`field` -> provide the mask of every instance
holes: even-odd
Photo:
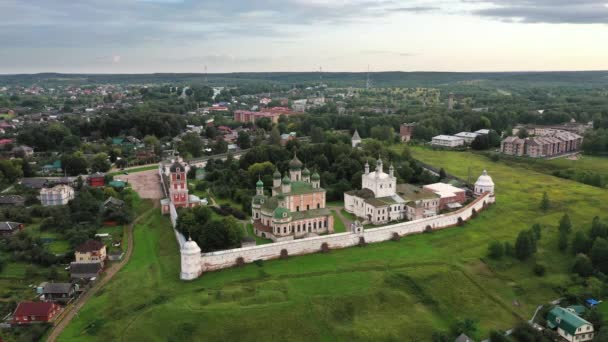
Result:
[[[608,201],[608,191],[499,162],[493,162],[483,156],[467,153],[433,151],[417,148],[412,151],[415,157],[466,179],[468,167],[475,176],[486,168],[496,183],[497,203],[463,227],[403,238],[398,242],[390,242],[268,262],[205,274],[193,282],[179,282],[179,257],[168,219],[154,212],[135,228],[135,249],[131,261],[101,293],[90,301],[61,336],[60,341],[100,340],[206,340],[391,340],[410,341],[429,340],[433,330],[447,330],[456,319],[471,318],[478,321],[479,331],[474,338],[485,338],[491,329],[510,329],[521,319],[529,319],[537,306],[559,297],[556,287],[570,285],[571,256],[557,251],[557,222],[565,211],[571,215],[575,229],[587,229],[594,215],[602,215],[602,205]],[[510,259],[499,262],[484,262],[487,246],[490,241],[513,241],[520,230],[527,229],[535,222],[543,224],[542,237],[536,259],[523,263]],[[549,194],[553,207],[546,213],[537,211],[543,191]],[[547,266],[545,277],[535,276],[531,269],[537,260]]]

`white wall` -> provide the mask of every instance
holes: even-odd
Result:
[[[280,242],[264,245],[201,254],[201,268],[203,272],[216,270],[235,266],[237,258],[242,257],[247,264],[259,259],[264,260],[274,259],[280,256],[281,250],[286,249],[289,255],[299,255],[319,252],[323,243],[327,243],[330,249],[343,248],[357,245],[361,236],[369,243],[387,241],[396,233],[401,236],[424,232],[427,226],[431,226],[434,230],[455,226],[458,222],[459,217],[466,221],[471,217],[473,208],[479,213],[483,208],[484,202],[487,204],[494,203],[495,199],[491,194],[486,193],[467,206],[455,212],[414,221],[400,223],[383,227],[364,230],[363,234],[355,234],[350,232],[334,234],[304,239]]]

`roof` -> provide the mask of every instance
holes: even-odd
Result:
[[[321,208],[319,209],[314,209],[303,211],[299,211],[293,212],[291,213],[292,219],[292,221],[295,221],[304,219],[308,219],[318,217],[328,216],[331,215],[331,211],[329,209],[325,208]]]
[[[291,216],[290,213],[290,212],[287,208],[277,207],[274,211],[273,218],[276,219],[281,219],[286,218]]]
[[[303,165],[303,163],[297,158],[297,154],[296,156],[295,153],[293,158],[289,163],[290,170],[291,169],[300,169]]]
[[[414,185],[408,184],[397,184],[396,192],[401,195],[404,199],[416,201],[416,200],[433,199],[441,197],[434,192],[430,190],[418,187]]]
[[[463,333],[462,334],[458,336],[455,340],[455,342],[473,342],[473,340],[469,337]]]
[[[20,228],[18,227],[23,224],[22,223],[6,221],[4,222],[0,222],[0,231],[11,232]]]
[[[355,190],[347,191],[346,194],[353,196],[354,196],[365,199],[372,198],[375,196],[372,190],[366,188],[359,190]]]
[[[4,196],[0,196],[0,204],[13,204],[22,203],[26,200],[25,199],[23,196],[17,195],[2,195]]]
[[[53,308],[56,304],[49,302],[22,302],[18,304],[13,316],[47,316],[51,312]]]
[[[439,183],[424,185],[423,188],[432,191],[437,194],[442,198],[454,197],[457,193],[462,192],[466,191],[465,190],[455,187],[449,184],[439,182]]]
[[[479,135],[478,133],[468,132],[462,132],[455,134],[456,137],[469,138],[474,138],[478,136]]]
[[[361,138],[357,130],[356,129],[352,137],[352,140],[356,140],[354,141],[359,140],[360,142]]]
[[[179,169],[185,171],[185,167],[180,163],[177,161],[175,161],[170,167],[170,172],[175,172],[177,168],[181,168]]]
[[[79,262],[72,262],[70,265],[70,272],[72,275],[79,274],[96,274],[100,272],[102,268],[102,266],[100,262],[85,262],[87,263]]]
[[[56,294],[69,293],[73,286],[73,284],[69,283],[48,283],[44,286],[43,290],[43,294]]]
[[[463,138],[455,136],[443,135],[439,135],[434,137],[433,136],[432,140],[443,140],[456,141],[463,140]]]
[[[548,325],[551,327],[558,327],[562,329],[572,335],[575,335],[577,329],[585,325],[592,325],[591,323],[578,316],[573,310],[571,310],[557,306],[548,312],[547,319]]]
[[[112,197],[110,197],[104,201],[103,205],[106,206],[110,204],[115,206],[122,207],[125,203],[125,202],[119,199]]]
[[[115,180],[108,183],[111,187],[121,188],[126,186],[126,182],[117,180]]]
[[[87,240],[87,241],[76,247],[75,252],[85,253],[93,251],[97,251],[101,249],[105,246],[102,242],[95,240]]]

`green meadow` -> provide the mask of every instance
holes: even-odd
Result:
[[[198,340],[202,341],[313,340],[388,340],[411,341],[429,340],[433,331],[446,330],[458,319],[470,318],[477,321],[479,330],[474,339],[486,338],[491,329],[509,329],[522,319],[529,319],[537,306],[559,297],[558,288],[572,287],[570,271],[572,256],[557,251],[557,223],[564,211],[570,214],[575,229],[587,229],[594,215],[602,215],[608,199],[607,191],[498,161],[494,163],[484,156],[463,152],[433,151],[415,147],[412,152],[416,158],[466,179],[468,169],[476,177],[486,168],[496,183],[497,203],[463,226],[371,245],[273,261],[203,274],[199,279],[189,282],[179,281],[179,253],[168,219],[154,210],[135,227],[135,249],[131,260],[101,292],[88,303],[60,337],[60,341],[107,340],[132,341]],[[486,260],[487,243],[495,240],[513,242],[517,234],[537,222],[543,226],[537,255],[523,263],[513,259],[504,259],[498,262]],[[538,205],[545,190],[549,195],[552,205],[549,211],[541,212]],[[544,264],[547,271],[543,277],[536,276],[531,269],[536,262]],[[606,163],[606,159],[597,159],[596,163]]]

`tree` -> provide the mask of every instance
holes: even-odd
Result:
[[[74,152],[76,153],[66,155],[64,154],[61,159],[62,167],[67,174],[71,176],[76,176],[82,174],[88,174],[88,166],[89,168],[88,162],[81,152]]]
[[[532,235],[531,231],[523,231],[518,234],[515,245],[515,255],[519,260],[524,260],[530,257],[535,251],[535,242]]]
[[[598,342],[608,342],[608,327],[605,326],[601,328],[598,333],[593,340],[593,341]]]
[[[489,143],[489,139],[487,135],[483,134],[480,134],[475,137],[471,144],[471,148],[475,150],[484,150],[489,148],[490,147]]]
[[[589,239],[586,234],[585,235],[582,231],[578,231],[575,235],[572,241],[572,251],[575,255],[580,253],[587,254],[591,248],[592,244],[592,240]]]
[[[498,331],[494,330],[490,332],[489,341],[492,342],[507,342],[510,340],[503,334],[505,333]]]
[[[444,168],[441,168],[439,172],[439,179],[442,180],[446,178],[447,176],[446,172],[445,172]]]
[[[251,147],[251,139],[250,135],[246,132],[241,130],[238,134],[237,140],[236,142],[238,146],[242,149],[247,149]]]
[[[499,259],[503,256],[504,252],[504,249],[503,244],[497,241],[494,241],[489,244],[488,249],[488,256],[493,259]]]
[[[563,252],[566,251],[566,250],[568,246],[568,239],[566,234],[562,232],[559,233],[558,244],[558,249]]]
[[[566,235],[570,233],[571,231],[572,226],[570,218],[568,214],[566,213],[565,213],[560,220],[559,225],[559,229],[560,233],[562,233]]]
[[[152,135],[146,135],[143,139],[145,146],[153,148],[154,152],[157,156],[160,156],[162,151],[161,148],[161,144],[159,140],[156,136]]]
[[[534,235],[535,240],[537,240],[537,241],[541,239],[541,225],[537,223],[535,223],[532,227],[532,231]]]
[[[605,226],[607,225],[602,224],[599,217],[595,216],[593,219],[591,228],[589,234],[590,238],[594,241],[597,237],[601,237],[605,238],[608,237],[608,227]]]
[[[91,162],[91,167],[93,172],[106,172],[111,169],[111,165],[108,159],[108,155],[105,153],[97,153],[93,158]]]
[[[517,134],[520,139],[524,139],[528,137],[529,135],[527,129],[523,128],[521,128],[520,130],[519,128],[518,134]]]
[[[270,133],[269,143],[272,145],[280,145],[281,140],[280,135],[280,133],[277,127],[273,127]]]
[[[457,321],[453,324],[451,328],[451,332],[452,336],[458,336],[461,334],[465,334],[469,336],[474,336],[477,332],[477,322],[472,319],[466,318]]]
[[[324,130],[320,127],[315,127],[312,127],[310,134],[312,143],[321,143],[325,141],[325,134]]]
[[[601,238],[597,238],[594,242],[590,252],[590,257],[595,268],[604,273],[608,275],[608,240]]]
[[[543,211],[547,211],[550,207],[550,201],[547,192],[544,192],[543,195],[541,202],[540,207]]]
[[[191,132],[186,134],[182,137],[181,141],[178,147],[178,151],[182,154],[186,154],[187,153],[196,158],[202,156],[203,143],[201,137],[195,133]]]

